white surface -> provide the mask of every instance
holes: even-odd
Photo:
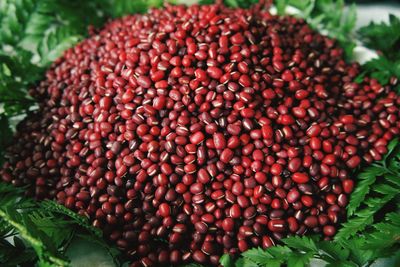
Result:
[[[94,266],[105,267],[113,267],[115,266],[111,258],[103,248],[99,247],[94,244],[87,241],[78,240],[74,240],[68,249],[67,254],[71,260],[71,266],[76,267],[90,267]],[[370,21],[374,21],[379,22],[388,20],[388,14],[391,13],[400,16],[400,4],[398,5],[358,5],[357,9],[358,15],[356,27],[358,28],[369,24]],[[355,52],[355,58],[362,63],[376,56],[375,52],[364,47],[356,47]],[[316,267],[324,266],[325,264],[318,260],[312,262],[311,266]],[[376,267],[381,266],[389,266],[390,262],[382,262],[373,265]],[[186,0],[185,3],[191,3],[196,2],[196,0]]]
[[[356,28],[357,28],[368,25],[371,21],[379,22],[383,21],[384,22],[388,22],[388,17],[389,14],[393,14],[399,17],[400,17],[400,2],[397,4],[375,5],[358,5],[357,8],[357,15],[358,15],[356,24]]]

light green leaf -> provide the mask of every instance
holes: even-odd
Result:
[[[234,265],[233,262],[233,261],[230,255],[229,254],[225,254],[221,256],[220,261],[219,261],[222,266],[225,267],[232,267]]]
[[[287,264],[288,267],[304,267],[309,265],[310,259],[312,259],[314,255],[314,253],[310,252],[308,253],[291,253],[291,254],[288,259]]]
[[[284,243],[291,248],[306,252],[311,251],[316,251],[318,250],[315,243],[310,237],[302,236],[303,237],[297,236],[292,236],[282,240],[283,242]]]

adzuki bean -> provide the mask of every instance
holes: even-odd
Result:
[[[249,9],[229,9],[219,3],[213,5],[173,6],[166,4],[165,8],[150,10],[148,14],[127,16],[110,22],[102,29],[92,31],[90,37],[64,53],[46,73],[46,79],[29,92],[39,103],[39,109],[32,112],[18,125],[14,143],[7,149],[6,160],[1,171],[2,179],[17,186],[28,185],[27,195],[52,199],[85,216],[132,259],[132,266],[178,265],[192,261],[208,265],[217,265],[222,253],[236,254],[255,246],[269,247],[288,234],[318,233],[330,240],[345,217],[345,208],[355,184],[351,170],[362,164],[381,159],[390,140],[400,133],[400,99],[390,88],[398,83],[395,78],[385,87],[369,76],[358,83],[354,81],[360,72],[359,64],[345,64],[342,50],[335,41],[316,33],[301,19],[273,16],[259,4]]]

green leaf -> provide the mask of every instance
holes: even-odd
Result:
[[[276,0],[275,3],[277,9],[277,13],[280,15],[284,15],[285,13],[286,8],[289,3],[289,0]]]
[[[372,22],[367,26],[362,27],[359,31],[360,36],[366,45],[371,48],[381,51],[384,55],[392,60],[400,59],[400,56],[398,52],[398,48],[400,43],[400,19],[394,15],[390,14],[389,17],[389,24],[382,22],[378,24],[374,22]]]
[[[357,184],[357,185],[354,191],[352,192],[351,197],[349,203],[347,207],[348,216],[349,216],[353,215],[356,210],[361,204],[365,197],[368,193],[372,184],[375,182],[377,177],[382,175],[386,172],[383,168],[375,167],[368,167],[358,175]]]
[[[284,243],[291,248],[306,252],[314,252],[318,250],[314,241],[310,237],[302,236],[292,236],[282,240],[283,244]]]
[[[0,114],[0,153],[4,151],[4,148],[10,143],[12,136],[12,132],[9,123],[8,119],[4,114]],[[0,161],[1,163],[1,159]]]
[[[200,0],[198,3],[201,5],[209,5],[214,3],[216,1],[212,0]]]
[[[291,253],[291,254],[288,259],[287,264],[288,267],[300,267],[309,266],[309,263],[312,258],[313,258],[314,254],[315,253],[309,252],[307,253]]]
[[[22,254],[20,259],[33,260],[37,258],[39,264],[50,264],[50,266],[67,266],[68,263],[63,254],[74,234],[80,232],[86,236],[91,240],[95,241],[107,248],[110,254],[117,255],[116,251],[106,245],[101,237],[102,235],[98,229],[93,228],[85,218],[51,201],[46,201],[39,203],[23,196],[24,188],[17,188],[0,181],[0,260],[5,259],[14,258],[16,248],[3,240],[8,237],[12,237],[18,235],[24,241],[23,245],[19,240],[15,244]],[[2,243],[5,249],[2,253]]]
[[[257,264],[249,259],[245,258],[239,258],[235,263],[234,267],[260,267]]]
[[[392,140],[391,140],[387,147],[388,151],[385,155],[383,159],[383,161],[385,161],[392,156],[392,154],[395,150],[399,150],[400,149],[399,140],[400,139],[396,138]]]
[[[357,11],[355,3],[353,3],[349,8],[347,13],[343,20],[344,20],[342,27],[342,30],[346,33],[350,33],[355,27],[357,19]]]
[[[55,29],[54,32],[51,32],[46,36],[42,39],[38,46],[38,50],[41,57],[41,65],[48,65],[55,60],[68,48],[72,46],[82,39],[82,35],[71,35],[64,30],[66,29]]]
[[[400,212],[391,212],[386,215],[384,221],[373,225],[374,231],[367,234],[363,248],[364,248],[377,252],[375,251],[379,250],[383,252],[389,248],[396,244],[400,246]]]
[[[92,226],[90,224],[87,218],[80,215],[53,201],[45,200],[40,203],[41,207],[46,210],[49,211],[53,212],[55,214],[62,215],[67,217],[73,221],[75,223],[85,229],[90,233],[95,236],[100,237],[102,237],[102,233],[99,229]]]
[[[105,3],[105,8],[102,10],[105,10],[110,16],[115,17],[120,17],[127,14],[138,13],[143,13],[147,10],[149,6],[147,1],[143,0],[135,0],[137,1],[126,0],[112,1],[106,0]]]
[[[334,242],[322,241],[318,243],[318,248],[322,251],[322,255],[328,256],[323,258],[329,262],[338,262],[346,260],[350,253],[349,249],[344,248],[339,244]]]
[[[366,240],[363,238],[352,238],[354,239],[345,240],[347,241],[342,243],[346,248],[350,250],[350,254],[349,259],[359,266],[364,266],[369,262],[373,260],[373,251],[372,251],[368,249],[361,249],[365,244]]]
[[[227,6],[235,8],[239,6],[238,2],[235,0],[225,0],[225,1],[227,5]]]
[[[275,258],[279,258],[283,259],[287,257],[287,254],[291,253],[291,249],[289,247],[285,246],[284,246],[276,245],[278,246],[273,246],[268,248],[267,250],[269,254],[273,255]]]
[[[392,76],[396,77],[400,77],[400,60],[394,61],[396,60],[390,60],[387,58],[382,56],[371,60],[367,62],[363,65],[363,69],[365,70],[365,74],[369,74],[372,77],[376,79],[382,84],[387,84]]]
[[[229,254],[225,254],[221,256],[220,261],[219,261],[222,266],[225,267],[233,267],[234,265],[233,261],[230,255]]]
[[[254,262],[263,265],[264,263],[265,265],[268,260],[273,258],[273,257],[267,250],[263,250],[260,248],[253,248],[242,253],[242,256]]]

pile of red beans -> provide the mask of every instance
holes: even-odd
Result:
[[[98,32],[92,32],[91,37],[67,51],[47,72],[46,79],[30,92],[38,101],[40,107],[18,125],[14,144],[8,149],[7,160],[1,172],[2,179],[17,186],[31,185],[26,193],[39,199],[50,198],[85,216],[132,259],[132,266],[155,266],[193,262],[216,266],[222,253],[238,254],[252,247],[269,247],[285,236],[317,233],[330,240],[345,217],[345,209],[354,186],[353,170],[363,162],[370,163],[381,158],[387,151],[388,142],[400,132],[399,112],[400,98],[389,88],[398,82],[393,78],[387,87],[368,77],[360,83],[354,82],[360,71],[359,65],[345,63],[342,49],[332,40],[315,32],[301,19],[274,16],[258,7],[248,10],[227,8],[219,4],[207,6],[169,6],[141,15],[133,15],[112,21]]]

